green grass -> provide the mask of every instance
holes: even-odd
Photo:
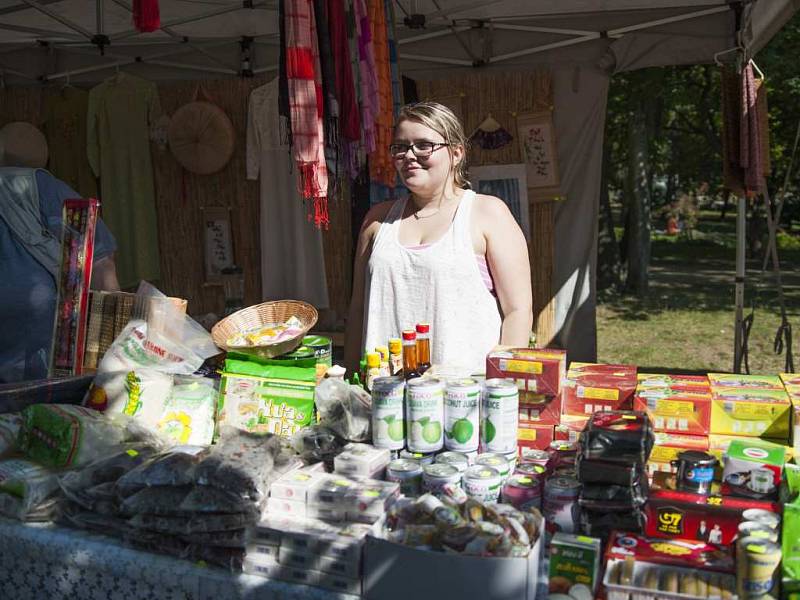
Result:
[[[653,234],[650,292],[646,298],[627,296],[614,292],[600,292],[597,314],[598,338],[598,360],[602,362],[636,364],[642,368],[677,371],[730,371],[733,365],[735,240],[735,214],[720,222],[717,213],[702,212],[693,239]],[[771,273],[761,278],[761,259],[748,261],[744,315],[749,315],[752,303],[756,301],[755,315],[749,343],[749,364],[752,373],[778,373],[784,370],[784,355],[776,355],[773,349],[775,333],[780,324],[778,296]],[[785,299],[790,321],[794,328],[795,368],[800,369],[800,236],[783,234],[779,238],[779,248],[784,284]]]

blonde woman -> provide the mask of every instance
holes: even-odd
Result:
[[[466,139],[462,124],[448,108],[435,102],[422,102],[402,107],[389,150],[397,170],[410,194],[397,200],[384,202],[371,208],[361,227],[355,261],[352,293],[344,358],[348,369],[355,369],[364,350],[371,350],[421,322],[431,323],[432,363],[464,367],[475,373],[485,371],[485,355],[498,343],[527,347],[532,324],[532,291],[527,245],[523,233],[503,200],[471,191],[466,176]]]

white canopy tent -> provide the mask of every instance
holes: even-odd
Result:
[[[556,210],[553,286],[557,341],[569,350],[572,360],[592,360],[596,353],[595,304],[595,273],[598,205],[607,90],[611,74],[647,67],[711,62],[716,55],[742,47],[752,54],[761,49],[800,7],[800,0],[395,0],[401,72],[414,79],[442,78],[473,69],[488,71],[550,68],[553,74],[556,131],[563,192],[567,198]],[[265,73],[277,70],[278,30],[276,0],[160,0],[162,30],[140,35],[131,25],[130,0],[0,0],[0,82],[9,85],[32,85],[68,79],[75,83],[100,81],[117,67],[154,80]]]

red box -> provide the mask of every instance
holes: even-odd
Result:
[[[589,415],[577,416],[563,415],[561,419],[561,423],[555,427],[554,439],[560,441],[577,442],[580,435],[589,419]]]
[[[650,491],[649,498],[645,506],[646,525],[645,534],[652,537],[675,538],[702,541],[718,545],[727,545],[733,542],[737,534],[737,528],[742,519],[741,514],[746,509],[757,508],[779,513],[780,505],[766,501],[725,496],[707,496],[686,492],[663,489],[653,487]]]
[[[564,415],[585,416],[604,410],[629,410],[633,408],[633,398],[637,385],[636,367],[625,365],[607,365],[584,363],[572,363],[562,387],[562,411]]]
[[[633,557],[638,561],[683,567],[727,573],[735,573],[735,560],[730,547],[722,548],[703,542],[685,540],[671,541],[660,538],[652,538],[633,533],[621,532],[611,532],[605,551],[605,563],[614,558],[623,560],[628,557]]]
[[[709,448],[709,439],[705,436],[698,436],[656,432],[654,445],[651,451],[647,465],[648,475],[653,476],[657,473],[672,473],[677,472],[672,463],[680,453],[686,450],[692,450],[708,452]]]
[[[658,374],[638,373],[637,377],[639,390],[645,389],[662,388],[666,388],[674,390],[701,392],[710,392],[710,384],[707,376]]]
[[[520,421],[518,428],[518,452],[523,457],[525,448],[543,450],[547,450],[554,439],[554,426],[552,425],[528,421],[526,422]]]
[[[504,348],[498,347],[488,354],[486,362],[486,378],[506,378],[515,380],[520,392],[520,413],[525,412],[524,419],[554,426],[559,423],[561,411],[560,396],[561,383],[566,370],[566,351],[554,349]]]
[[[639,388],[634,399],[634,410],[646,412],[652,421],[654,431],[670,433],[707,436],[710,430],[712,397],[711,393],[684,391],[668,388],[655,388],[643,390]]]

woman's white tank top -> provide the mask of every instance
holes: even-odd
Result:
[[[413,329],[417,323],[431,323],[431,363],[469,369],[473,373],[484,373],[486,354],[500,341],[501,317],[497,299],[488,290],[481,275],[475,256],[470,225],[472,206],[476,196],[473,190],[465,190],[450,227],[442,238],[422,249],[408,249],[399,242],[399,229],[407,198],[396,200],[376,236],[368,263],[365,283],[364,346],[368,351],[387,343],[390,338],[400,337],[402,329]]]

